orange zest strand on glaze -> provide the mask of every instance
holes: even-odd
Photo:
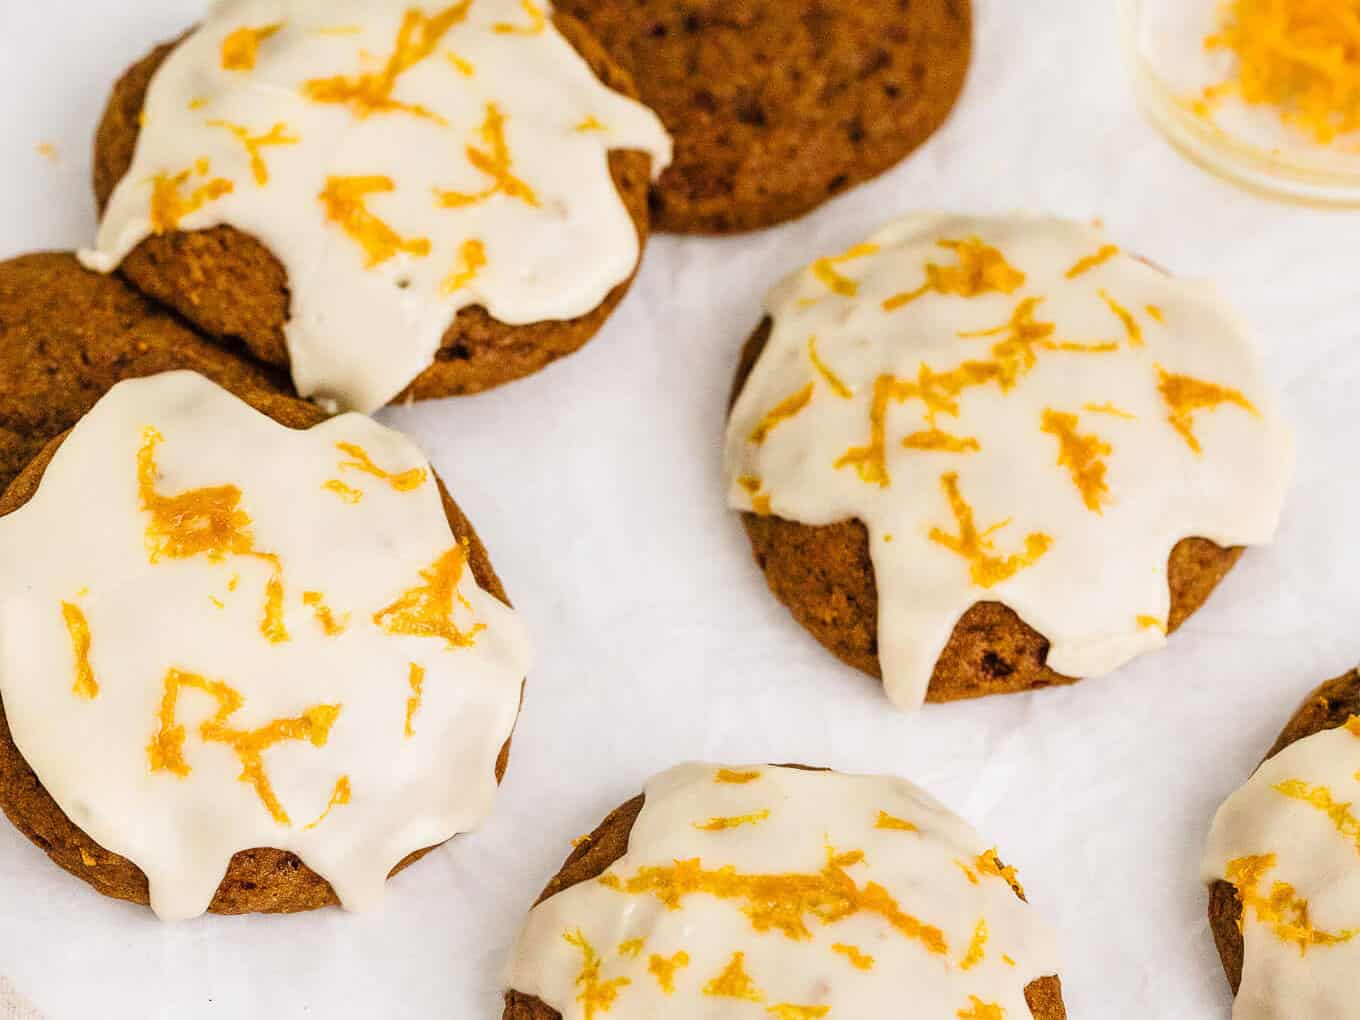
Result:
[[[90,662],[91,636],[87,620],[82,610],[75,604],[63,601],[61,605],[62,614],[72,643],[75,662],[75,679],[72,691],[78,696],[87,700],[94,700],[99,695],[99,687]]]
[[[662,992],[667,995],[672,995],[675,991],[675,975],[677,971],[686,967],[690,964],[690,957],[685,951],[679,951],[668,959],[659,955],[653,954],[650,958],[648,964],[648,971],[656,980]]]
[[[345,614],[343,618],[337,618],[332,611],[325,603],[323,593],[315,591],[307,591],[303,593],[303,603],[312,609],[315,617],[327,636],[336,636],[344,632],[347,628],[349,616]]]
[[[998,248],[986,244],[975,236],[964,240],[939,240],[937,246],[954,252],[958,260],[955,266],[941,266],[932,262],[925,265],[926,282],[916,290],[900,293],[883,301],[882,308],[890,313],[930,293],[971,298],[990,293],[1011,294],[1025,284],[1025,274],[1009,264]]]
[[[976,996],[969,995],[970,1002],[969,1006],[959,1010],[956,1015],[961,1020],[1005,1020],[1004,1009],[998,1004],[985,1002]]]
[[[744,967],[744,953],[736,952],[722,972],[703,986],[703,994],[712,997],[730,998],[760,1003],[765,999]]]
[[[463,544],[456,544],[419,574],[424,583],[408,590],[387,607],[374,614],[373,622],[391,635],[443,638],[450,649],[470,647],[475,643],[476,635],[485,629],[485,624],[477,623],[469,630],[461,630],[453,618],[455,599],[467,609],[467,604],[456,591],[468,559]]]
[[[756,771],[739,771],[723,768],[718,770],[714,782],[721,784],[744,785],[759,779],[763,773]]]
[[[915,832],[919,831],[918,827],[909,821],[891,815],[884,811],[880,811],[875,824],[876,829],[892,831]]]
[[[366,200],[369,195],[395,191],[395,184],[390,177],[375,175],[346,177],[328,176],[325,189],[318,196],[325,209],[327,217],[364,248],[367,258],[367,268],[373,268],[402,252],[418,257],[429,256],[431,249],[430,241],[424,238],[404,239],[386,223],[368,210]]]
[[[810,268],[814,276],[833,292],[844,297],[855,297],[858,293],[858,283],[840,273],[837,269],[839,265],[875,254],[880,250],[877,245],[866,243],[854,246],[838,256],[820,258],[814,262]]]
[[[715,832],[731,830],[746,825],[753,825],[768,819],[770,815],[768,808],[754,813],[739,816],[721,817],[715,817],[704,823],[694,823],[694,828],[703,831]]]
[[[932,541],[969,561],[971,581],[980,588],[991,588],[1037,562],[1051,548],[1052,538],[1040,531],[1026,536],[1024,552],[1006,556],[993,555],[994,546],[990,537],[1009,524],[1009,519],[998,523],[983,531],[977,529],[972,508],[960,492],[957,473],[949,471],[940,478],[958,528],[958,535],[952,535],[937,527],[931,529],[929,536]]]
[[[159,475],[154,453],[164,437],[154,427],[143,429],[143,442],[138,452],[138,482],[141,507],[151,517],[146,530],[146,544],[153,564],[161,558],[186,559],[204,554],[211,562],[220,562],[228,556],[244,556],[262,560],[272,568],[265,589],[265,608],[260,630],[271,642],[278,643],[289,640],[283,614],[284,593],[281,561],[276,554],[257,550],[251,529],[251,518],[240,508],[241,490],[232,484],[190,490],[171,496],[162,495],[156,488]]]
[[[238,780],[251,784],[265,807],[278,824],[291,825],[290,819],[274,792],[263,763],[262,753],[279,742],[304,739],[317,748],[327,744],[330,730],[342,708],[338,705],[317,705],[294,718],[276,720],[260,728],[250,731],[232,729],[227,724],[229,719],[245,705],[245,697],[225,683],[172,668],[167,672],[158,718],[159,725],[147,749],[152,772],[169,771],[183,779],[192,772],[184,756],[185,727],[177,721],[178,697],[182,689],[197,690],[212,697],[217,703],[217,714],[200,724],[199,733],[202,741],[224,743],[234,751],[243,767]]]
[[[409,738],[415,735],[413,721],[422,704],[424,683],[426,672],[423,666],[413,662],[409,666],[408,681],[410,692],[406,705],[405,728],[405,736]]]
[[[1070,268],[1065,274],[1067,279],[1075,279],[1107,262],[1120,254],[1120,249],[1117,245],[1108,244],[1103,246],[1095,253],[1081,259]]]
[[[1143,614],[1136,617],[1136,623],[1140,629],[1154,629],[1161,630],[1164,634],[1167,626],[1161,619],[1155,616]]]
[[[638,958],[645,948],[646,942],[646,938],[635,938],[620,943],[616,952],[620,957],[634,959]]]
[[[1055,437],[1059,444],[1058,465],[1067,469],[1087,508],[1097,514],[1102,513],[1102,502],[1107,499],[1109,492],[1106,480],[1107,465],[1102,458],[1111,455],[1114,449],[1097,435],[1083,435],[1078,432],[1078,419],[1076,415],[1046,409],[1042,415],[1041,428],[1044,433]]]
[[[1101,298],[1120,321],[1124,327],[1128,341],[1132,347],[1144,347],[1144,340],[1141,326],[1133,314],[1126,308],[1119,303],[1103,288],[1099,293]]]
[[[1313,947],[1343,944],[1354,939],[1360,930],[1352,929],[1331,933],[1315,928],[1310,919],[1310,907],[1307,900],[1299,896],[1292,885],[1282,882],[1274,882],[1268,894],[1262,892],[1260,888],[1266,874],[1275,868],[1278,859],[1275,854],[1239,858],[1229,862],[1226,869],[1226,878],[1236,889],[1242,904],[1242,914],[1238,928],[1243,931],[1250,915],[1254,913],[1256,921],[1270,927],[1274,935],[1283,943],[1297,946],[1302,957]]]
[[[815,337],[810,337],[808,349],[811,362],[818,373],[837,396],[843,399],[849,399],[853,398],[853,392],[843,381],[822,359],[817,350]]]
[[[315,820],[304,827],[308,832],[320,826],[331,814],[336,807],[350,804],[352,796],[352,790],[349,776],[345,775],[340,777],[336,782],[330,800],[321,815]]]
[[[1127,420],[1137,420],[1137,416],[1131,413],[1119,408],[1111,403],[1107,402],[1102,404],[1087,403],[1083,405],[1083,410],[1088,412],[1118,417]]]
[[[757,932],[777,931],[793,941],[812,938],[805,918],[813,918],[827,926],[857,915],[877,915],[905,938],[918,942],[933,954],[946,955],[949,949],[943,931],[904,912],[886,888],[871,881],[860,888],[846,870],[864,861],[863,852],[838,853],[829,850],[827,864],[819,873],[745,874],[730,866],[717,869],[704,869],[700,859],[677,861],[670,865],[642,867],[629,879],[608,872],[598,880],[603,886],[628,895],[651,895],[672,911],[680,909],[686,897],[700,895],[741,902],[743,912]]]
[[[484,243],[478,239],[470,239],[463,242],[460,248],[458,268],[442,282],[442,292],[446,295],[451,295],[474,281],[487,263]]]
[[[752,475],[743,475],[738,478],[738,483],[751,497],[753,511],[760,516],[769,516],[771,512],[770,494],[761,492],[763,484],[761,479]]]
[[[1025,892],[1018,879],[1018,871],[1013,867],[1002,865],[995,849],[990,849],[979,855],[974,862],[979,873],[983,875],[997,878],[1007,883],[1023,900]]]
[[[1360,130],[1360,5],[1354,0],[1229,0],[1224,4],[1220,29],[1205,41],[1206,50],[1231,52],[1237,59],[1232,78],[1206,89],[1196,108],[1204,113],[1227,92],[1235,92],[1245,103],[1277,107],[1285,122],[1311,136],[1318,144],[1329,145],[1340,135]]]
[[[961,969],[965,971],[969,970],[981,963],[985,956],[985,947],[989,937],[988,928],[985,919],[980,919],[976,927],[968,949],[960,964]]]
[[[1159,381],[1158,389],[1168,409],[1168,421],[1182,436],[1190,448],[1197,454],[1202,452],[1202,447],[1194,432],[1194,416],[1201,411],[1215,409],[1223,405],[1234,405],[1257,417],[1260,412],[1239,391],[1184,375],[1169,373],[1158,364]]]
[[[282,22],[258,27],[243,27],[232,32],[224,39],[221,49],[221,65],[224,70],[235,71],[252,71],[256,64],[260,45],[278,32],[282,27]]]
[[[546,29],[546,17],[544,11],[530,0],[521,0],[521,7],[529,19],[529,24],[525,26],[519,26],[504,22],[498,22],[493,27],[496,34],[533,35],[541,34]]]
[[[287,133],[286,123],[278,122],[266,134],[252,135],[245,126],[222,120],[210,120],[207,126],[220,128],[230,131],[246,149],[255,181],[261,187],[269,182],[269,171],[261,152],[263,147],[297,145],[301,138]]]
[[[415,8],[406,10],[393,50],[381,70],[350,76],[339,76],[308,80],[303,87],[303,94],[314,103],[346,105],[356,117],[365,118],[371,115],[400,112],[444,123],[443,119],[424,107],[394,99],[393,93],[402,75],[431,55],[449,31],[467,18],[474,0],[462,0],[432,15]]]
[[[781,424],[797,415],[809,405],[813,396],[815,384],[809,382],[804,388],[786,398],[764,415],[749,437],[749,442],[756,445],[762,445],[773,430]]]
[[[193,167],[174,175],[158,172],[153,179],[149,218],[153,232],[158,236],[175,230],[183,219],[210,203],[234,192],[234,182],[221,178],[213,178],[197,186],[187,196],[180,193],[192,176],[207,177],[210,172],[210,163],[205,159],[200,159]]]
[[[578,133],[601,132],[607,132],[608,128],[593,114],[587,117],[576,125],[574,129]]]
[[[337,442],[336,449],[353,459],[339,463],[340,470],[356,470],[387,482],[397,492],[410,492],[424,484],[428,477],[428,470],[423,467],[416,467],[397,473],[392,473],[377,466],[366,451],[356,444],[345,442]]]
[[[767,1014],[777,1020],[821,1020],[829,1015],[831,1007],[823,1005],[799,1005],[783,1003],[770,1006],[766,1009]]]
[[[351,504],[356,504],[360,502],[363,496],[362,490],[353,488],[338,479],[332,479],[322,484],[323,490],[331,492],[338,496],[342,501]]]
[[[439,205],[444,208],[461,208],[487,200],[498,194],[521,201],[532,207],[539,207],[539,201],[533,188],[513,174],[511,155],[505,133],[506,118],[496,103],[487,103],[484,121],[478,131],[485,149],[470,144],[465,148],[466,157],[473,166],[492,180],[491,184],[481,192],[467,193],[448,190],[437,190],[436,195]]]
[[[475,66],[467,60],[457,54],[449,51],[445,56],[450,65],[462,75],[469,78],[474,77],[476,72]]]
[[[579,929],[563,935],[564,940],[581,951],[584,959],[575,981],[578,990],[577,1001],[582,1007],[585,1020],[595,1020],[596,1015],[611,1011],[621,989],[631,984],[630,978],[620,977],[606,981],[601,978],[602,961],[597,952]]]
[[[1339,802],[1335,800],[1329,788],[1325,786],[1310,786],[1299,779],[1290,779],[1275,785],[1272,789],[1286,797],[1306,803],[1324,814],[1329,818],[1339,834],[1354,844],[1360,852],[1360,821],[1351,812],[1352,802]]]
[[[864,953],[856,946],[840,943],[836,943],[831,946],[833,952],[845,956],[852,966],[862,971],[868,971],[873,969],[875,962],[875,958]]]

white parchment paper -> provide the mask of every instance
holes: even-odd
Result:
[[[481,532],[539,650],[503,793],[492,821],[397,877],[380,911],[157,924],[148,912],[98,897],[0,822],[0,1017],[17,995],[50,1020],[74,1018],[401,1017],[497,1020],[501,961],[525,910],[579,836],[656,772],[680,760],[795,761],[909,776],[960,811],[997,843],[1061,933],[1070,1016],[1136,1020],[1227,1017],[1230,997],[1207,930],[1197,859],[1214,808],[1245,777],[1306,691],[1360,660],[1360,553],[1355,401],[1360,361],[1360,215],[1272,204],[1202,173],[1170,149],[1137,114],[1122,59],[1113,0],[977,0],[977,54],[966,94],[950,125],[908,164],[792,225],[735,240],[655,239],[635,290],[597,341],[533,379],[485,395],[383,413],[421,443]],[[736,357],[768,284],[817,255],[843,250],[893,215],[922,206],[985,212],[1032,210],[1105,221],[1114,239],[1185,276],[1215,278],[1256,325],[1298,435],[1299,470],[1277,545],[1250,552],[1203,611],[1163,651],[1108,677],[1066,689],[896,714],[873,683],[833,661],[768,596],[737,521],[724,507],[718,460],[726,397]],[[1,0],[0,10],[0,256],[87,243],[94,231],[88,156],[96,118],[113,79],[156,41],[175,35],[203,12],[195,0]],[[58,147],[55,162],[34,150],[44,141]]]

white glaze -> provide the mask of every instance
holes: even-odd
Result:
[[[972,828],[913,784],[891,776],[858,776],[766,766],[730,766],[727,771],[759,777],[743,783],[721,782],[718,765],[686,764],[655,777],[647,786],[644,806],[630,834],[627,853],[602,876],[555,895],[532,909],[504,976],[507,987],[543,1000],[569,1020],[752,1020],[774,1016],[778,1020],[848,1020],[899,1015],[907,1002],[914,1017],[1028,1018],[1023,990],[1030,982],[1059,972],[1055,939],[1034,908],[1019,899],[1003,876],[976,871],[976,859],[991,849]],[[739,875],[816,876],[826,868],[833,849],[838,856],[862,850],[863,858],[840,869],[861,893],[877,882],[902,912],[933,928],[942,940],[938,950],[892,926],[882,915],[864,911],[825,921],[811,912],[800,913],[806,936],[790,937],[777,925],[759,931],[742,902],[701,892],[686,896],[671,910],[650,892],[631,893],[605,883],[626,883],[645,869],[695,861],[705,872],[729,867]],[[566,938],[578,932],[599,955],[601,982],[626,979],[610,1008],[591,1012],[582,1000],[583,949]],[[726,969],[738,951],[759,997],[743,1000],[713,994],[704,987]],[[682,951],[690,961],[674,974],[674,993],[666,993],[650,969],[653,955],[669,960]],[[701,830],[713,820],[747,816],[758,819],[720,831]],[[963,966],[982,920],[988,928],[980,957]],[[845,946],[873,959],[867,970],[853,964]],[[917,829],[880,828],[881,813]],[[623,952],[629,940],[646,940],[636,957]],[[1005,1014],[973,1010],[972,996]],[[779,1014],[784,1004],[805,1007],[811,1012]]]
[[[1306,903],[1306,920],[1314,931],[1347,938],[1339,944],[1302,944],[1277,935],[1275,923],[1251,902],[1245,911],[1243,980],[1233,1009],[1234,1020],[1334,1020],[1354,1016],[1360,993],[1360,834],[1353,805],[1360,797],[1360,738],[1344,726],[1312,735],[1291,745],[1267,762],[1221,806],[1214,820],[1202,866],[1205,882],[1237,880],[1240,895],[1242,873],[1230,875],[1230,862],[1274,854],[1273,866],[1262,865],[1261,878],[1243,900],[1272,896],[1282,882],[1293,888],[1293,903]],[[1337,806],[1337,819],[1330,817],[1318,788]],[[1286,910],[1283,918],[1294,923],[1298,915]],[[1299,797],[1316,796],[1318,804]]]
[[[432,475],[408,492],[340,464],[349,459],[334,444],[357,443],[377,465],[394,472],[427,467],[421,452],[403,436],[356,414],[335,418],[304,432],[285,429],[195,373],[177,372],[119,384],[96,405],[62,444],[29,504],[0,521],[0,690],[15,744],[63,811],[98,844],[135,862],[149,877],[153,909],[166,920],[193,917],[206,909],[233,852],[258,846],[291,850],[331,883],[347,909],[366,909],[380,897],[388,871],[408,854],[476,827],[487,816],[496,788],[495,761],[513,727],[531,652],[520,619],[464,571],[456,590],[469,601],[454,613],[460,628],[484,624],[471,647],[451,647],[441,638],[389,634],[373,617],[422,580],[420,574],[455,545]],[[261,631],[269,564],[248,556],[150,559],[147,514],[139,500],[138,457],[148,425],[165,437],[155,449],[159,493],[170,495],[205,486],[238,485],[256,548],[279,556],[288,641],[270,642]],[[245,700],[229,725],[247,731],[321,705],[340,705],[325,746],[289,739],[262,752],[265,769],[290,824],[277,822],[227,744],[202,739],[200,727],[217,706],[205,692],[184,690],[177,705],[189,775],[154,769],[148,754],[171,667],[230,684]],[[77,605],[87,621],[97,696],[85,699],[73,691],[77,655],[61,604]],[[411,737],[405,733],[411,662],[427,671]],[[314,589],[347,627],[329,636],[302,594]],[[341,775],[349,777],[353,797],[314,829]],[[334,478],[364,494],[352,504],[322,486]]]
[[[867,525],[879,597],[878,642],[887,695],[902,708],[921,705],[936,661],[960,616],[977,601],[1002,601],[1051,642],[1048,664],[1063,675],[1099,676],[1166,642],[1168,555],[1180,539],[1203,536],[1225,546],[1265,543],[1275,532],[1293,462],[1291,434],[1277,414],[1248,330],[1208,285],[1180,281],[1122,252],[1070,280],[1067,272],[1110,242],[1097,229],[1048,218],[988,218],[919,214],[894,222],[869,240],[878,249],[831,265],[858,293],[836,294],[811,266],[780,284],[766,301],[774,332],[730,415],[725,460],[731,507],[751,511],[757,503],[740,479],[758,478],[773,514],[813,526],[857,518]],[[939,413],[935,426],[955,437],[976,439],[981,449],[966,453],[905,449],[903,437],[928,428],[921,399],[889,404],[886,420],[887,487],[863,480],[853,465],[836,466],[849,449],[868,444],[874,381],[883,373],[914,381],[923,365],[943,373],[967,361],[987,361],[1003,335],[961,337],[1004,325],[1029,298],[1042,298],[1033,318],[1056,325],[1053,342],[1118,345],[1114,352],[1086,353],[1035,348],[1036,360],[1005,392],[994,380],[959,391],[957,414]],[[931,291],[891,312],[883,302],[926,283],[928,262],[947,269],[959,260],[936,242],[972,237],[994,246],[1026,279],[1010,293],[995,290],[969,297]],[[1023,553],[1029,534],[1048,536],[1048,547],[1033,564],[986,588],[973,582],[969,561],[931,538],[932,529],[961,534],[942,481],[951,471],[980,531],[1009,520],[990,537],[994,557]],[[1107,443],[1107,493],[1093,512],[1059,455],[1059,439],[1041,428],[1046,409],[1078,416],[1077,432]],[[1255,413],[1230,403],[1193,414],[1198,454],[1169,420],[1157,368],[1240,391]],[[755,444],[751,435],[767,413],[811,382],[812,402]],[[843,400],[810,360],[809,338],[816,336],[818,356],[854,395]],[[1143,338],[1140,347],[1101,291],[1134,316]],[[1132,417],[1087,410],[1110,403]]]
[[[518,0],[483,0],[417,5],[407,0],[221,0],[203,24],[176,48],[152,80],[134,161],[109,202],[94,251],[82,254],[85,265],[108,273],[153,230],[150,202],[157,173],[178,174],[206,157],[210,173],[191,176],[183,191],[220,177],[234,188],[178,221],[183,231],[229,224],[261,239],[287,269],[292,308],[285,332],[298,391],[349,409],[374,411],[431,364],[443,334],[462,307],[479,304],[508,325],[575,318],[596,308],[635,268],[640,252],[636,231],[608,172],[609,150],[635,149],[650,153],[657,174],[670,160],[670,141],[653,112],[605,87],[550,22],[551,8],[540,4],[544,25],[535,35],[496,31],[496,25],[532,27],[534,22]],[[396,46],[404,15],[413,10],[431,18],[464,8],[467,17],[447,29],[429,55],[399,75],[391,98],[441,116],[445,123],[397,109],[356,116],[350,107],[306,98],[306,82],[381,70]],[[368,208],[403,239],[428,239],[429,255],[400,252],[370,268],[363,247],[328,217],[319,197],[331,176],[387,176],[394,190],[367,198]],[[479,133],[492,102],[503,113],[512,174],[533,190],[537,205],[500,193],[473,205],[441,209],[435,191],[483,192],[493,179],[471,163],[467,148],[490,149]],[[262,147],[269,183],[257,184],[244,144],[214,120],[237,124],[260,136],[277,124],[299,143]],[[236,30],[276,24],[283,27],[260,43],[252,70],[224,69],[223,44]],[[459,270],[465,241],[482,241],[486,264],[470,282],[447,294],[442,285]]]

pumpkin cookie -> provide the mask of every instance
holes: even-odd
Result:
[[[658,230],[723,234],[762,227],[800,216],[831,197],[892,167],[927,140],[945,120],[962,89],[971,53],[971,6],[969,0],[862,0],[858,3],[782,0],[560,0],[561,9],[581,19],[619,62],[633,73],[643,100],[658,111],[676,140],[676,159],[653,189],[653,221]]]
[[[669,163],[670,141],[656,116],[633,99],[633,85],[577,21],[516,0],[467,0],[422,10],[399,0],[368,0],[339,23],[329,1],[245,3],[231,0],[183,39],[156,49],[118,82],[97,135],[94,185],[103,217],[96,247],[84,260],[102,272],[119,268],[130,281],[213,336],[238,339],[265,363],[290,367],[300,393],[346,408],[371,411],[400,395],[416,399],[477,392],[532,372],[581,346],[597,331],[628,288],[647,232],[646,196],[650,174]]]
[[[1353,670],[1314,690],[1288,723],[1256,774],[1217,811],[1204,860],[1204,877],[1209,886],[1209,922],[1229,982],[1236,997],[1235,1020],[1287,1020],[1346,1015],[1355,1003],[1355,976],[1360,959],[1360,867],[1356,860],[1356,839],[1360,829],[1350,811],[1360,767],[1360,674]]]
[[[583,1020],[606,1013],[614,1020],[654,1017],[727,1017],[723,1002],[782,1020],[890,1016],[908,998],[921,1017],[1065,1019],[1054,936],[1025,899],[1014,869],[1004,865],[969,826],[912,784],[890,777],[854,776],[793,766],[722,767],[690,763],[663,773],[580,843],[532,910],[508,966],[505,1020]]]
[[[1094,229],[1045,218],[991,219],[927,215],[904,219],[841,255],[821,259],[776,288],[740,362],[726,445],[729,504],[740,512],[770,589],[814,636],[842,660],[884,681],[888,696],[901,707],[1050,685],[1107,672],[1156,647],[1199,607],[1249,544],[1266,543],[1274,533],[1292,467],[1292,447],[1246,330],[1210,288],[1177,280],[1122,251]]]
[[[361,910],[379,897],[388,874],[484,819],[504,769],[529,657],[527,641],[475,534],[416,448],[402,436],[356,414],[327,420],[315,406],[281,394],[244,390],[258,411],[197,373],[180,370],[118,383],[70,430],[49,441],[0,498],[0,557],[6,566],[0,613],[0,647],[0,809],[54,862],[108,896],[148,904],[167,920],[219,913],[299,911],[335,903]]]

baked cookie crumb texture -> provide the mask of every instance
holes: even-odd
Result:
[[[971,53],[972,17],[970,0],[860,0],[856,3],[789,0],[562,0],[561,8],[583,20],[609,50],[634,75],[643,101],[658,111],[676,140],[676,160],[653,188],[653,225],[667,231],[724,233],[763,227],[802,215],[837,194],[892,167],[931,137],[945,120],[963,88]]]
[[[103,891],[100,870],[113,854],[146,874],[152,908],[169,920],[206,911],[236,854],[259,847],[294,854],[350,909],[368,908],[380,895],[389,872],[413,854],[476,826],[488,814],[531,654],[518,616],[468,571],[473,543],[455,538],[442,491],[420,452],[404,437],[355,414],[296,430],[277,424],[194,372],[173,372],[118,384],[62,439],[28,501],[0,519],[0,554],[8,578],[0,595],[0,694],[12,746],[43,789],[27,791],[13,760],[0,777],[0,806],[37,842],[28,818],[47,796],[90,843],[79,851],[92,883]],[[299,909],[320,904],[270,901],[267,909]]]
[[[856,620],[857,606],[844,607],[849,626],[873,627],[873,649],[890,699],[907,709],[922,704],[951,636],[972,607],[988,603],[1032,629],[1041,654],[1057,679],[1105,674],[1164,642],[1187,608],[1171,604],[1176,568],[1201,558],[1205,571],[1180,584],[1192,609],[1231,564],[1232,552],[1201,557],[1192,547],[1179,566],[1171,551],[1192,537],[1223,547],[1264,543],[1274,535],[1292,465],[1292,439],[1279,417],[1250,336],[1210,287],[1175,279],[1119,249],[1095,228],[1044,218],[978,218],[925,214],[902,219],[841,254],[820,259],[776,288],[767,299],[768,336],[729,416],[725,459],[731,507],[773,521],[816,529],[863,526],[876,594],[876,621]]]
[[[598,309],[634,271],[640,255],[639,232],[611,174],[611,151],[647,152],[657,172],[670,161],[670,141],[652,111],[604,85],[535,0],[466,0],[426,10],[395,0],[226,0],[163,60],[146,93],[133,162],[108,201],[88,266],[111,272],[146,239],[228,225],[264,246],[285,270],[289,316],[283,331],[295,382],[302,395],[368,412],[386,403],[429,367],[458,311],[476,306],[510,327],[576,319]]]
[[[970,827],[914,786],[901,780],[770,766],[722,767],[692,763],[653,778],[641,804],[628,804],[580,846],[565,870],[576,884],[555,883],[527,920],[508,967],[506,1020],[637,1020],[664,1014],[720,1019],[761,1016],[782,1020],[890,1016],[908,999],[920,1015],[985,1020],[1004,1016],[1062,1020],[1055,937],[1025,901],[1016,876]]]
[[[1356,859],[1360,825],[1351,808],[1360,792],[1360,679],[1354,671],[1316,691],[1287,728],[1275,753],[1220,807],[1214,819],[1203,863],[1203,877],[1210,886],[1210,923],[1235,995],[1234,1020],[1302,1020],[1351,1014],[1360,985],[1360,868]]]

